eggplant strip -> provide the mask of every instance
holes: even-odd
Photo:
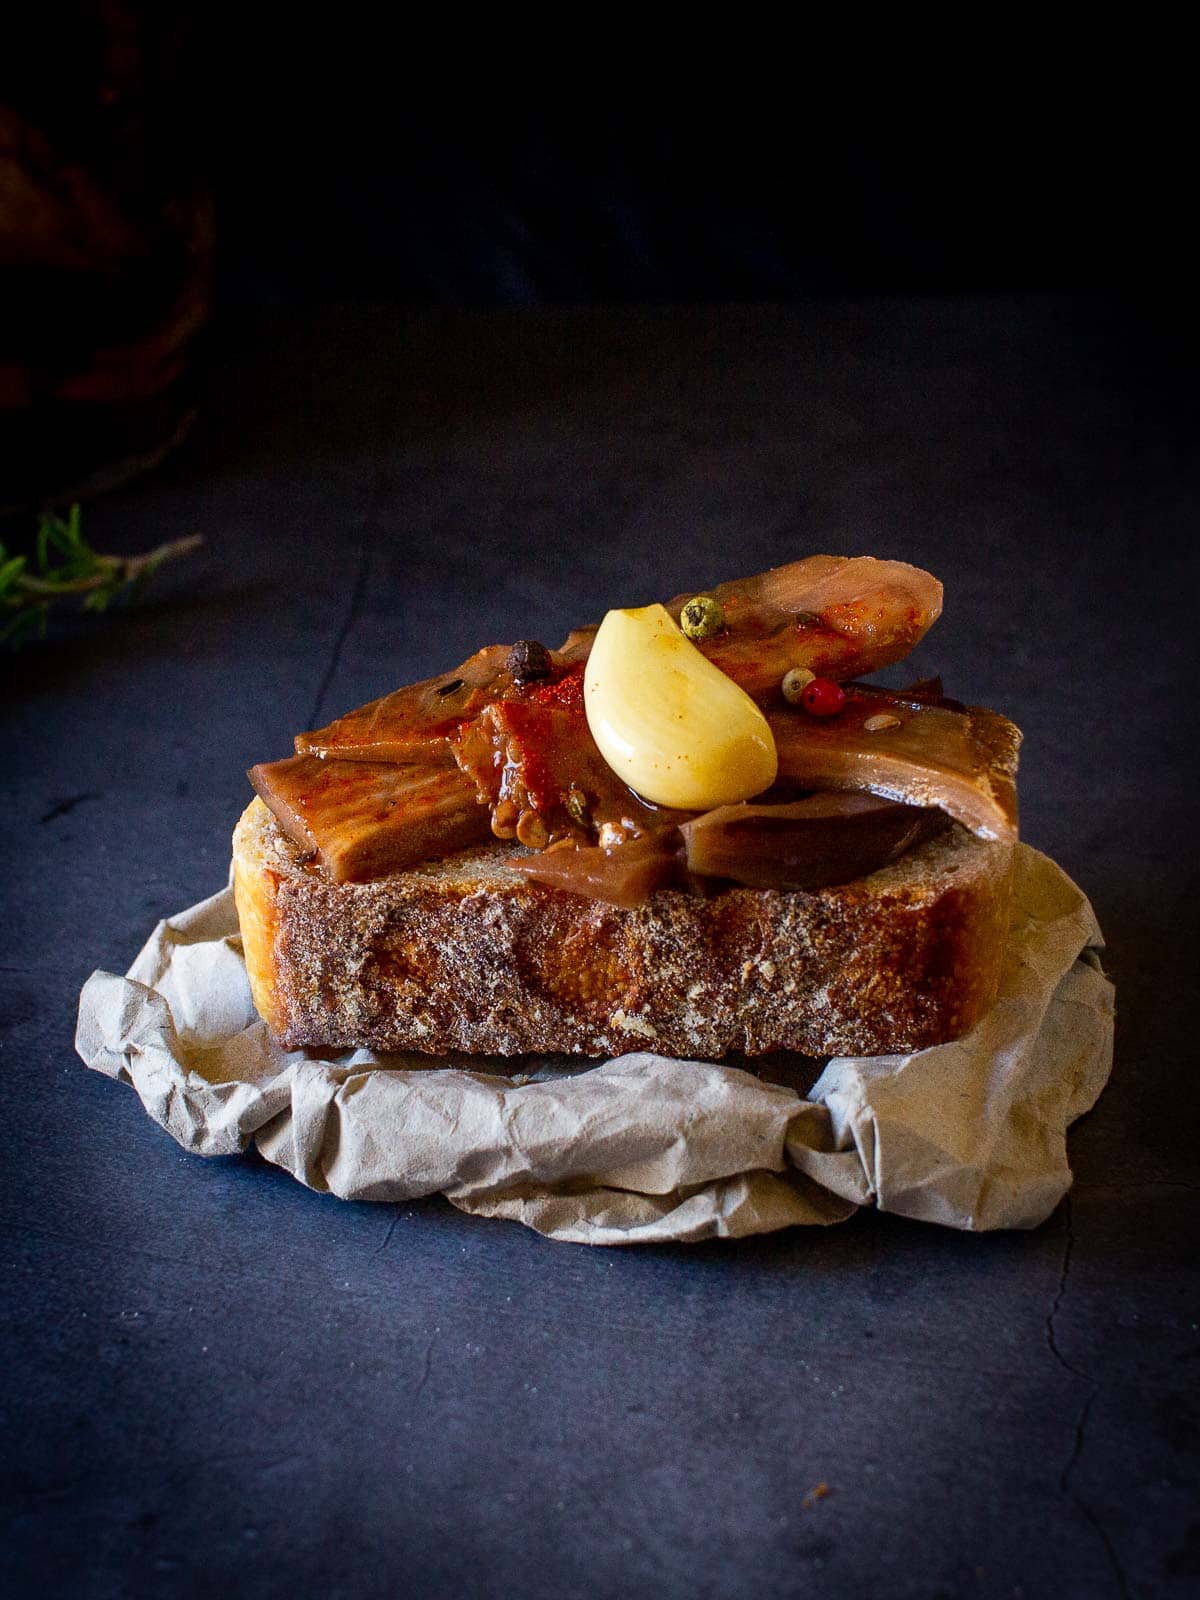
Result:
[[[942,585],[928,573],[906,563],[871,558],[816,556],[775,568],[751,578],[726,582],[703,592],[721,603],[728,627],[699,648],[754,699],[767,704],[778,701],[782,676],[796,666],[839,681],[879,670],[906,657],[942,613]],[[677,620],[689,595],[676,596],[666,607]]]
[[[507,864],[528,879],[543,886],[632,909],[642,906],[653,892],[675,882],[681,875],[677,852],[678,834],[638,838],[609,849],[592,846],[563,845],[538,854],[510,859]]]
[[[508,864],[530,880],[558,890],[630,908],[644,904],[650,894],[663,887],[696,887],[698,880],[718,879],[757,889],[810,891],[866,877],[950,824],[944,812],[919,809],[866,795],[817,794],[795,803],[723,806],[657,834],[634,839],[609,849],[562,845],[540,854],[511,860]]]
[[[448,741],[492,700],[513,689],[511,676],[504,669],[509,647],[495,644],[479,651],[451,672],[404,687],[341,716],[325,728],[296,735],[295,746],[297,754],[382,763],[452,766],[455,761]]]
[[[794,710],[767,713],[779,755],[779,778],[813,789],[866,792],[914,806],[940,808],[983,839],[1010,841],[1017,837],[1018,812],[1015,777],[1021,733],[1008,719],[982,708],[951,709],[860,686],[850,686],[844,711],[824,722]]]
[[[297,756],[251,768],[248,777],[289,838],[318,860],[334,882],[364,881],[478,844],[490,836],[488,812],[477,803],[473,784],[456,767],[419,769]]]
[[[821,793],[791,804],[769,805],[745,803],[718,808],[680,826],[687,868],[700,876],[730,879],[750,887],[781,890],[811,890],[852,881],[872,873],[950,824],[942,811],[922,809],[868,795]]]

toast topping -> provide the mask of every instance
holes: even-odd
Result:
[[[329,758],[396,764],[453,765],[449,741],[460,727],[501,694],[513,692],[513,680],[505,665],[509,652],[504,645],[493,645],[477,652],[454,671],[397,690],[344,715],[323,729],[299,734],[294,741],[297,753]]]
[[[918,808],[866,795],[818,793],[796,803],[777,805],[744,804],[719,808],[681,826],[687,869],[700,875],[733,879],[750,887],[808,891],[865,877],[948,825],[950,819],[940,810]]]
[[[1021,734],[1004,716],[979,708],[958,708],[860,684],[846,685],[844,710],[823,722],[789,711],[767,713],[778,748],[780,778],[810,789],[866,792],[923,807],[937,806],[982,838],[1009,841],[1017,836],[1016,758]]]
[[[664,887],[696,887],[701,880],[724,880],[755,888],[791,891],[820,889],[866,877],[951,824],[946,814],[862,795],[818,794],[790,804],[723,806],[671,829],[608,848],[602,846],[560,847],[539,855],[514,860],[509,864],[533,882],[629,908],[641,905],[654,890]]]
[[[873,559],[816,556],[773,569],[754,577],[722,583],[704,593],[722,607],[725,627],[700,645],[710,660],[764,705],[777,702],[784,673],[797,666],[839,681],[868,674],[900,660],[910,652],[941,613],[942,585],[928,573],[904,563]],[[666,609],[677,619],[689,597],[684,594],[669,602]]]
[[[752,577],[718,585],[703,596],[721,607],[725,626],[697,644],[705,656],[763,705],[778,703],[784,673],[796,666],[839,680],[862,676],[904,658],[941,613],[942,586],[931,575],[905,563],[818,555]],[[489,703],[528,693],[515,679],[508,648],[496,644],[478,652],[452,672],[396,691],[296,739],[296,752],[337,758],[389,762],[451,762],[448,741]],[[598,629],[589,626],[573,631],[558,651],[548,651],[551,681],[588,658]],[[694,594],[677,596],[665,607],[675,621]]]
[[[532,640],[484,648],[452,672],[396,691],[296,740],[297,757],[253,768],[251,780],[284,829],[335,883],[376,877],[454,852],[494,835],[545,853],[513,864],[540,882],[630,906],[666,883],[699,889],[705,880],[731,880],[757,887],[810,888],[869,874],[952,816],[982,838],[1009,841],[1016,836],[1015,768],[1020,734],[1004,717],[944,700],[938,681],[899,694],[846,680],[902,657],[940,613],[941,587],[931,576],[901,563],[817,556],[668,603],[609,614],[601,628],[578,629],[554,652]],[[685,612],[695,643],[675,625]]]
[[[502,701],[490,706],[454,740],[454,758],[475,783],[479,802],[493,810],[492,831],[500,838],[519,836],[519,821],[527,812],[539,816],[546,828],[549,843],[572,836],[584,843],[606,828],[615,828],[623,835],[635,836],[673,826],[676,816],[639,798],[603,759],[588,731],[581,700],[567,692],[556,695],[550,688],[524,702]]]
[[[488,838],[487,813],[479,808],[471,782],[455,768],[417,768],[339,761],[324,762],[312,756],[296,756],[250,769],[250,780],[283,829],[307,853],[313,855],[334,882],[361,881],[404,869],[434,855],[448,854]]]

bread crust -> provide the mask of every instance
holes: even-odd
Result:
[[[432,1053],[617,1055],[639,1049],[701,1060],[786,1050],[814,1056],[903,1052],[945,1041],[967,1031],[995,999],[1005,941],[1013,847],[977,839],[957,824],[894,864],[852,884],[807,893],[730,888],[707,899],[663,889],[637,910],[624,909],[534,884],[504,864],[520,847],[494,843],[366,883],[332,885],[308,865],[257,798],[243,814],[234,836],[235,891],[254,1002],[281,1044],[338,1050],[359,1047]]]

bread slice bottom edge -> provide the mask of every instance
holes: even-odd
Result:
[[[812,893],[729,888],[706,899],[666,889],[633,911],[533,884],[505,864],[520,848],[495,842],[368,883],[332,885],[306,863],[258,798],[245,811],[234,834],[234,883],[249,977],[256,1006],[281,1045],[431,1053],[616,1055],[643,1048],[678,1058],[716,1059],[786,1050],[814,1056],[908,1052],[967,1032],[995,999],[1006,940],[1013,846],[979,840],[957,824],[869,878]]]

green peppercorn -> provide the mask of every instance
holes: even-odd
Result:
[[[680,619],[681,628],[686,637],[695,642],[707,640],[721,631],[725,624],[723,608],[717,600],[707,596],[697,596],[686,603],[681,610]]]

